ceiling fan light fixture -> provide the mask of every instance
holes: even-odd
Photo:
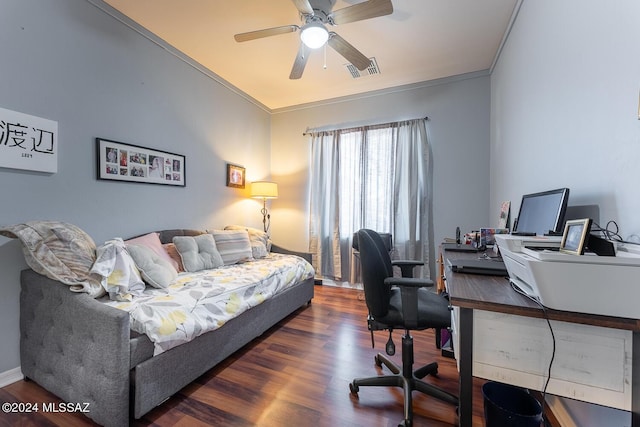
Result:
[[[303,43],[308,47],[312,49],[316,49],[322,47],[327,41],[329,37],[329,33],[323,24],[319,22],[311,22],[306,24],[302,27],[300,36]]]

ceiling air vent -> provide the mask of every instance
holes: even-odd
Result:
[[[354,79],[362,77],[380,74],[380,70],[377,63],[376,59],[372,56],[370,65],[366,69],[361,71],[356,68],[352,63],[344,64],[348,71]]]

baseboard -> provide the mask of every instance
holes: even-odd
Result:
[[[19,367],[0,373],[0,388],[22,380],[24,377],[21,371],[20,367]]]

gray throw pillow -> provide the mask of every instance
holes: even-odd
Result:
[[[272,242],[268,234],[261,230],[254,228],[245,226],[237,225],[229,225],[225,227],[225,230],[245,230],[248,232],[252,247],[253,248],[254,244],[262,243],[266,247],[266,251],[269,252],[271,251]],[[256,256],[256,252],[254,250],[254,258],[260,258],[263,256]]]
[[[213,236],[209,234],[203,234],[196,236],[174,236],[173,242],[182,260],[184,267],[187,272],[194,272],[206,269],[213,269],[223,266],[223,261],[217,249]]]
[[[171,283],[176,278],[178,274],[176,270],[169,262],[162,258],[150,248],[146,246],[132,244],[134,245],[127,245],[127,250],[131,256],[140,272],[143,280],[149,285],[156,288],[167,288]]]
[[[224,265],[230,265],[254,260],[248,232],[245,230],[214,230],[210,232],[214,239],[219,253],[223,261]]]
[[[262,242],[252,241],[251,240],[251,245],[252,255],[254,259],[258,259],[267,257],[268,256],[268,252],[266,247]]]

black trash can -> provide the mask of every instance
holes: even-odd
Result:
[[[523,388],[496,382],[488,382],[483,385],[482,390],[484,401],[484,410],[486,427],[540,427],[542,422],[542,407],[540,403]]]

